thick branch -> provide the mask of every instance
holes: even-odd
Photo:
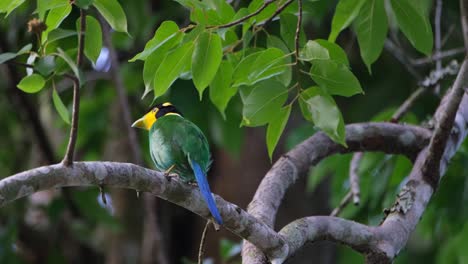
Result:
[[[387,217],[379,227],[370,227],[349,221],[332,217],[310,217],[297,220],[282,229],[279,234],[285,239],[289,249],[288,258],[293,255],[306,243],[325,239],[345,244],[366,255],[366,263],[391,263],[395,257],[406,244],[410,235],[419,222],[434,191],[431,185],[426,178],[428,160],[436,154],[431,154],[431,144],[419,153],[407,183],[402,189],[394,205],[390,210]],[[442,145],[444,155],[436,162],[440,162],[440,176],[445,173],[449,161],[456,152],[468,133],[468,96],[464,96],[462,104],[456,113],[453,129],[450,125],[447,129],[449,134],[438,132],[439,128],[445,126],[449,123],[452,111],[457,110],[458,104],[456,97],[461,89],[468,85],[468,64],[464,62],[450,93],[441,104],[435,115],[439,125],[431,138],[447,136],[446,144]],[[268,225],[273,225],[277,209],[287,187],[294,181],[300,169],[296,165],[293,175],[288,171],[286,166],[293,167],[299,161],[289,158],[289,165],[283,164],[286,168],[280,169],[281,163],[277,163],[264,179],[261,184],[253,201],[249,207],[249,212],[265,221]],[[244,263],[264,263],[263,255],[247,242],[243,251]],[[268,195],[264,192],[268,183],[270,187],[269,192],[276,196],[265,199]],[[317,156],[309,155],[309,164],[314,164]],[[319,141],[312,145],[317,149],[321,147]],[[315,136],[302,144],[313,141]],[[259,204],[267,201],[262,208]],[[252,205],[255,201],[256,205],[252,210]],[[297,147],[292,151],[296,151],[301,147]],[[350,134],[348,125],[348,138]]]
[[[424,165],[422,168],[422,172],[434,188],[438,185],[439,176],[443,174],[440,168],[441,158],[444,153],[446,145],[454,123],[456,114],[464,93],[464,89],[468,84],[468,63],[466,59],[462,65],[452,88],[448,95],[441,103],[435,115],[436,119],[436,127],[428,147],[428,154],[426,159],[425,157]]]
[[[269,226],[273,227],[278,209],[287,189],[296,181],[299,176],[306,174],[310,167],[316,164],[324,158],[334,154],[361,151],[381,151],[392,154],[403,154],[407,156],[411,159],[414,159],[419,151],[426,146],[430,136],[430,131],[420,127],[387,123],[365,123],[361,124],[346,125],[346,141],[348,149],[332,141],[324,133],[318,133],[297,146],[277,161],[263,179],[252,201],[248,207],[248,212]],[[263,253],[249,243],[244,243],[242,253],[243,259],[243,263],[263,263],[258,260],[264,258]]]
[[[291,252],[296,252],[308,242],[314,242],[324,240],[332,241],[344,244],[362,253],[369,251],[369,248],[376,242],[375,238],[376,228],[367,226],[356,222],[336,217],[328,216],[313,216],[309,217],[303,218],[294,221],[280,230],[279,234],[287,240]]]
[[[189,185],[177,180],[165,177],[163,173],[151,170],[129,163],[105,162],[75,162],[72,167],[61,164],[41,167],[13,175],[0,181],[0,206],[17,199],[42,190],[68,186],[93,186],[103,185],[112,187],[127,188],[150,193],[172,202],[208,219],[211,215],[197,187]],[[272,259],[283,259],[288,251],[287,246],[279,235],[266,225],[237,206],[226,201],[216,196],[216,202],[224,222],[223,226],[232,232],[256,245]]]
[[[350,165],[350,170],[349,174],[350,182],[350,187],[353,199],[353,203],[357,206],[360,202],[360,190],[359,181],[360,183],[359,176],[359,166],[363,157],[363,153],[361,152],[356,152],[353,156]]]
[[[468,54],[468,9],[468,4],[466,0],[460,0],[461,21],[463,37],[464,41],[465,52],[465,56],[467,56]]]

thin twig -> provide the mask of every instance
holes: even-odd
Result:
[[[268,24],[279,14],[288,6],[295,0],[288,0],[274,12],[275,13],[263,23],[263,27],[264,27]]]
[[[66,75],[66,77],[70,78],[73,82],[73,96],[72,117],[70,133],[69,140],[66,152],[62,162],[66,166],[72,165],[74,153],[77,137],[79,117],[80,97],[79,92],[80,86],[80,82],[78,76]],[[83,60],[84,46],[86,27],[86,20],[85,11],[82,9],[80,9],[80,27],[78,37],[78,50],[77,55],[76,62],[78,69],[82,64]]]
[[[435,28],[435,54],[439,54],[441,50],[441,22],[442,4],[442,0],[437,0],[436,3],[435,16],[434,20]],[[441,59],[436,59],[436,71],[440,71],[442,67],[442,63]],[[437,84],[434,89],[434,93],[439,94],[440,92],[440,84]]]
[[[415,91],[414,91],[394,113],[390,121],[394,123],[398,123],[402,117],[406,114],[418,99],[427,91],[427,87],[420,87]]]
[[[450,57],[465,53],[465,51],[464,47],[459,47],[461,48],[456,48],[444,51],[442,51],[438,53],[434,53],[432,56],[425,58],[411,60],[411,64],[415,66],[420,66],[431,63],[437,60],[441,60]]]
[[[350,190],[343,198],[338,206],[331,212],[330,216],[335,216],[339,215],[344,208],[348,205],[351,200],[352,196],[352,192]]]
[[[302,21],[302,0],[298,0],[298,18],[295,35],[295,51],[296,61],[295,59],[296,64],[298,64],[299,58],[299,46],[300,32]]]
[[[353,156],[350,165],[350,170],[349,174],[350,180],[350,187],[353,199],[353,203],[357,206],[360,202],[360,196],[359,175],[358,171],[359,169],[359,165],[363,157],[363,152],[356,152]]]
[[[396,45],[391,41],[390,40],[386,40],[384,44],[384,47],[399,61],[416,80],[419,81],[422,79],[421,75],[416,71],[410,63],[411,59],[408,59],[408,56],[404,54],[404,52]]]
[[[466,0],[460,0],[460,4],[461,20],[462,29],[464,41],[465,51],[465,56],[468,56],[468,9],[468,4]]]
[[[205,243],[207,232],[211,222],[209,219],[206,223],[202,233],[199,249],[198,258],[198,264],[202,264],[203,262],[203,257],[204,253]]]
[[[240,24],[245,21],[258,14],[271,4],[277,0],[266,0],[261,7],[254,12],[250,14],[236,20],[232,22],[220,25],[215,25],[209,26],[206,28],[226,28]]]

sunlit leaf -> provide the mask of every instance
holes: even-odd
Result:
[[[127,33],[127,21],[126,16],[121,6],[117,0],[94,0],[93,4],[99,12],[101,14],[114,30],[121,32]]]
[[[0,13],[6,13],[5,17],[6,17],[15,9],[25,2],[25,0],[2,0],[4,1],[0,1]]]
[[[68,109],[66,107],[58,94],[55,88],[54,87],[52,94],[53,103],[55,107],[55,108],[64,122],[68,124],[70,124],[70,120],[69,113]]]
[[[179,76],[184,70],[187,66],[191,64],[192,53],[194,46],[194,42],[188,42],[174,50],[165,57],[162,62],[155,74],[154,83],[154,90],[155,98],[165,93],[172,84]]]
[[[318,87],[314,86],[302,91],[299,97],[299,101],[302,113],[306,120],[312,121],[313,123],[323,131],[333,140],[343,145],[346,145],[345,140],[345,133],[343,117],[333,98],[324,92]]]
[[[222,61],[222,62],[213,80],[210,85],[209,92],[210,98],[213,103],[217,108],[223,117],[226,120],[225,110],[231,98],[237,93],[237,89],[235,87],[231,87],[232,76],[234,71],[232,65],[227,61]]]
[[[287,89],[283,84],[274,80],[270,79],[258,83],[252,87],[248,87],[250,93],[245,97],[244,104],[242,125],[249,126],[260,126],[270,122],[277,114],[288,97]]]
[[[136,60],[144,60],[152,53],[159,49],[163,49],[167,50],[177,45],[181,41],[183,34],[179,32],[179,28],[175,22],[171,21],[164,21],[159,27],[156,31],[154,36],[151,40],[146,43],[144,50],[136,55],[128,61],[132,62]]]
[[[273,35],[269,35],[267,39],[267,47],[270,48],[277,48],[281,50],[286,54],[289,53],[288,47],[286,45],[279,37]],[[281,82],[286,86],[290,84],[292,77],[292,68],[291,66],[287,66],[284,72],[277,76],[275,78]],[[287,56],[284,62],[288,64],[292,63],[292,58],[291,56]]]
[[[276,76],[282,73],[286,70],[287,66],[286,57],[284,53],[279,49],[275,48],[268,48],[266,50],[254,53],[244,58],[237,66],[234,73],[234,86],[247,85],[252,85],[262,80],[268,79],[274,76]]]
[[[23,78],[17,85],[18,88],[27,93],[36,93],[43,89],[45,82],[44,78],[41,75],[37,74],[33,74]]]
[[[296,15],[288,13],[282,13],[280,16],[280,33],[282,38],[290,50],[293,51],[295,50],[295,39],[297,24],[298,19]],[[306,38],[304,32],[301,27],[299,38],[299,42],[300,46],[303,46],[306,40]]]
[[[361,56],[367,67],[369,72],[371,72],[371,64],[375,62],[380,55],[382,51],[387,34],[388,27],[386,14],[384,4],[384,0],[368,0],[363,6],[355,21],[356,25],[356,32],[360,49]]]
[[[101,52],[102,46],[102,32],[100,24],[94,17],[90,16],[86,16],[86,34],[84,48],[84,54],[95,64]],[[78,27],[78,21],[77,24]]]
[[[431,25],[429,21],[428,16],[423,10],[416,9],[413,4],[411,4],[409,0],[391,0],[390,2],[396,18],[398,24],[401,30],[415,48],[424,54],[428,55],[432,52],[433,44],[433,35]]]
[[[280,109],[275,117],[270,121],[268,125],[266,137],[268,153],[271,161],[273,153],[273,152],[287,123],[291,110],[291,105],[289,105],[285,107]]]
[[[359,13],[360,10],[363,4],[366,0],[340,0],[337,6],[333,17],[331,31],[328,40],[334,43],[339,33],[350,25]]]
[[[192,60],[192,76],[195,86],[199,92],[200,100],[201,100],[204,89],[209,85],[215,76],[218,70],[223,54],[222,49],[222,45],[221,40],[219,36],[215,34],[205,32],[200,35],[194,49]]]
[[[329,60],[317,60],[313,62],[310,72],[311,77],[317,84],[326,90],[329,94],[338,95],[349,97],[358,93],[363,93],[363,91],[358,80],[354,75],[345,65],[336,63],[336,62]]]
[[[0,64],[15,58],[20,55],[27,53],[31,50],[32,46],[32,44],[27,44],[17,52],[16,53],[8,52],[0,54]]]
[[[62,22],[70,13],[72,9],[71,3],[66,5],[59,6],[57,7],[52,9],[48,12],[47,17],[45,22],[47,26],[47,28],[42,34],[41,40],[43,44],[44,43],[46,42],[48,38],[48,34],[53,30],[59,27],[59,26]]]
[[[309,40],[301,51],[300,54],[300,59],[306,61],[329,59],[330,59],[330,56],[328,50],[317,42],[312,40]]]

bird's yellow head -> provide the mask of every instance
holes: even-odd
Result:
[[[158,104],[149,111],[149,112],[139,119],[135,121],[132,125],[132,127],[141,128],[141,129],[150,130],[153,124],[160,118],[167,115],[177,115],[181,116],[181,113],[169,102],[164,102],[166,103]]]

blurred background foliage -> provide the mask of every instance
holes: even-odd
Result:
[[[123,190],[108,190],[109,204],[104,207],[96,187],[46,191],[15,202],[0,209],[0,263],[139,263],[144,209],[134,192]],[[242,101],[238,94],[228,104],[225,121],[206,95],[201,102],[192,81],[177,80],[166,95],[157,101],[170,101],[203,130],[212,145],[214,164],[209,176],[213,191],[243,208],[247,206],[263,176],[271,166],[265,143],[265,128],[247,128],[238,126],[242,119]],[[24,170],[60,161],[66,149],[69,127],[56,112],[52,100],[52,89],[45,89],[38,94],[26,94],[15,87],[25,74],[25,68],[2,64],[0,68],[0,121],[0,175],[4,177]],[[468,147],[465,143],[451,162],[449,170],[407,246],[396,259],[396,263],[468,263],[468,179],[465,174],[468,163]],[[80,122],[76,160],[91,160],[130,161],[128,142],[116,91],[108,71],[110,64],[105,48],[95,66],[86,61],[83,72],[87,82],[81,89]],[[336,98],[346,123],[373,121],[387,121],[393,112],[418,86],[418,78],[411,74],[392,49],[386,48],[373,67],[371,76],[360,57],[356,37],[352,31],[346,29],[336,41],[347,53],[353,73],[357,76],[366,94],[348,98]],[[189,24],[189,11],[175,1],[145,0],[119,0],[127,16],[129,35],[112,31],[112,45],[117,50],[120,69],[134,118],[147,110],[153,99],[149,97],[140,100],[144,90],[142,75],[143,62],[127,63],[129,59],[142,50],[160,24],[166,20],[173,20],[181,27]],[[289,190],[281,206],[277,223],[277,229],[301,216],[329,214],[349,190],[348,172],[351,154],[328,157]],[[411,162],[405,158],[377,153],[365,153],[360,167],[362,200],[359,206],[350,205],[340,215],[367,224],[378,224],[383,216],[383,208],[391,207],[399,187],[411,168]],[[155,207],[162,232],[162,246],[172,263],[193,263],[196,258],[203,220],[189,212],[159,199]],[[15,51],[34,41],[35,36],[27,31],[27,23],[33,16],[36,1],[28,1],[6,17],[0,19],[0,52]],[[290,263],[362,263],[364,259],[349,248],[323,242],[306,246]],[[304,29],[307,39],[328,38],[336,1],[304,1]],[[207,263],[239,263],[240,239],[227,232],[209,232],[206,253]],[[285,131],[273,156],[273,162],[281,155],[317,131],[312,124],[303,120],[298,106],[294,105]],[[451,50],[462,46],[458,1],[444,1],[441,26],[444,43],[442,50]],[[441,84],[442,92],[427,92],[402,122],[417,124],[427,122],[448,85],[454,80],[451,76]],[[423,58],[397,30],[390,17],[390,36],[404,52],[404,61],[424,79],[434,68],[434,63],[412,64],[414,60]],[[72,84],[65,80],[55,84],[66,107],[71,110]],[[74,7],[68,18],[62,23],[61,28],[75,30],[79,11]],[[151,167],[146,134],[138,134],[146,166]],[[67,49],[76,47],[76,37],[60,39],[53,45]],[[429,0],[418,0],[433,19],[435,2]],[[231,3],[237,8],[247,6],[250,1],[236,0]],[[279,32],[279,23],[274,22],[266,28],[272,33]],[[462,60],[462,54],[443,59],[443,66],[453,59]],[[17,61],[26,62],[27,56],[21,55]],[[90,9],[90,13],[95,15],[96,10]]]

